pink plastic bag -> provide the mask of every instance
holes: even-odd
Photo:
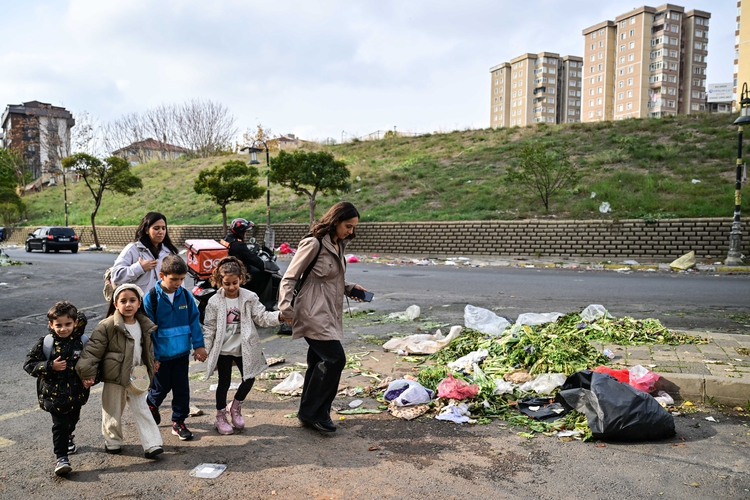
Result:
[[[290,247],[288,243],[285,242],[280,245],[279,249],[279,253],[282,254],[290,254],[295,253],[295,250]]]
[[[635,388],[646,393],[650,393],[654,391],[655,385],[661,375],[652,372],[640,365],[637,365],[629,369],[630,375],[629,384]]]
[[[608,374],[612,376],[622,383],[629,383],[630,378],[630,374],[629,370],[625,369],[617,370],[604,366],[599,366],[594,370],[595,372],[604,373]]]
[[[449,373],[447,378],[443,379],[438,386],[438,397],[452,399],[461,400],[474,397],[479,391],[479,387],[476,385],[472,385],[461,379],[455,379],[451,373]]]
[[[347,263],[358,263],[359,261],[359,260],[355,255],[351,254],[349,255],[347,255],[346,258]]]

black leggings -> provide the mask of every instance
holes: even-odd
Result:
[[[216,392],[216,409],[221,410],[227,407],[227,396],[231,381],[232,365],[235,364],[239,370],[241,375],[243,374],[242,361],[242,357],[231,356],[227,355],[219,355],[216,369],[218,373],[218,386]],[[239,401],[244,401],[252,388],[255,379],[252,378],[242,381],[233,398]]]

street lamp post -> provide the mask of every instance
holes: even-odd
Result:
[[[741,246],[742,235],[740,219],[741,209],[741,190],[743,171],[743,125],[750,124],[750,93],[746,82],[742,88],[740,104],[740,115],[733,124],[738,125],[738,146],[736,166],[735,202],[734,217],[730,235],[730,245],[727,259],[725,261],[725,265],[743,265],[742,259]]]
[[[266,224],[266,233],[264,236],[264,243],[268,248],[273,248],[274,244],[273,237],[273,232],[271,228],[270,207],[270,166],[269,149],[267,143],[262,140],[258,139],[253,142],[251,146],[241,149],[243,150],[247,149],[251,156],[251,160],[247,163],[250,165],[259,165],[260,163],[257,158],[257,153],[265,151],[267,171],[267,194],[266,199],[267,209],[266,213],[267,217]],[[263,149],[256,147],[256,143],[259,143],[263,145]]]

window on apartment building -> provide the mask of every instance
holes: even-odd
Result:
[[[672,87],[667,87],[667,93],[670,95],[676,95],[676,88]]]
[[[699,79],[695,79],[694,77],[693,82],[693,86],[700,86],[701,80]]]
[[[678,25],[673,24],[671,25],[670,26],[670,31],[674,33],[677,33],[678,31]]]
[[[568,111],[568,115],[573,116],[575,116],[575,111],[577,110],[569,109]]]
[[[632,104],[633,103],[630,102],[626,103],[626,108],[627,110],[631,110],[632,108]]]
[[[632,98],[633,94],[633,91],[632,90],[628,90],[627,92],[627,96],[628,98]]]
[[[589,103],[589,107],[593,107],[594,105],[594,100],[590,100]]]
[[[695,111],[698,111],[700,108],[700,106],[701,105],[693,103],[695,104],[691,104],[691,109]]]
[[[517,72],[514,72],[512,76],[513,79],[516,79],[517,77]]]
[[[676,75],[668,75],[668,82],[672,83],[676,83],[677,78]]]
[[[515,88],[517,88],[517,83],[519,82],[513,82],[513,83],[512,87]]]
[[[513,98],[517,97],[517,93],[515,90],[512,95]]]
[[[590,69],[590,73],[593,73],[595,70],[594,66],[591,66]]]
[[[518,75],[520,77],[524,76],[523,75],[523,70],[519,70]]]
[[[521,90],[518,91],[518,95],[520,98],[523,94],[523,91]]]
[[[598,82],[602,82],[603,77],[602,75],[598,75],[597,80]]]
[[[596,31],[595,33],[594,31],[591,36],[592,41],[594,39],[596,39],[597,35]]]
[[[601,98],[597,98],[597,105],[601,105],[602,104],[602,100]]]
[[[511,113],[511,116],[514,117],[516,116],[516,112],[514,109]]]
[[[523,66],[523,61],[522,61],[517,64],[519,64],[519,68],[522,68]]]
[[[624,64],[625,60],[625,57],[623,56],[619,58],[619,62],[621,65]]]
[[[548,73],[551,74],[556,74],[556,69],[554,68],[548,68]]]
[[[632,74],[634,72],[634,68],[635,67],[631,66],[629,67],[628,68],[628,74]]]
[[[501,111],[503,110],[503,106],[501,104],[499,107],[500,112]]]
[[[635,30],[633,29],[632,28],[629,32],[629,36],[631,36],[631,37],[635,36]]]
[[[592,43],[590,49],[590,50],[594,51],[592,50],[595,50],[596,46],[594,43]]]
[[[626,22],[624,19],[623,21],[621,21],[620,26],[623,30],[626,26]]]
[[[603,67],[603,65],[602,64],[598,64],[598,71],[602,71]]]
[[[629,54],[628,57],[628,61],[633,61],[634,59],[634,54]]]
[[[604,29],[600,29],[599,31],[599,35],[602,36],[604,35]]]
[[[652,38],[650,43],[652,47],[662,43],[663,42],[663,38],[661,37],[654,37],[656,38]],[[630,42],[633,44],[634,44],[634,42]]]
[[[554,117],[547,117],[547,122],[550,123],[554,123],[555,121]]]
[[[702,46],[702,50],[706,51],[707,49],[707,43],[703,43]]]
[[[703,36],[703,31],[701,30],[696,30],[695,32],[695,36],[698,37],[702,38]]]
[[[597,88],[597,93],[601,94],[603,92],[603,88],[604,87],[600,86],[598,87]]]
[[[596,60],[596,55],[594,54],[593,53],[590,57],[590,61],[593,62]]]
[[[618,106],[618,112],[622,112],[623,110],[623,105],[621,104],[619,105]]]
[[[703,94],[699,91],[692,91],[692,97],[696,99],[700,99],[702,97],[701,94]]]
[[[703,56],[699,54],[694,54],[694,61],[697,62],[703,62]]]
[[[629,48],[632,49],[636,48],[635,47],[635,42],[631,41],[629,44]]]
[[[620,80],[618,83],[618,88],[623,88],[624,84],[624,80]]]
[[[547,100],[548,103],[553,103],[555,102],[555,98],[553,97],[548,97]]]
[[[624,96],[624,93],[620,92],[619,94],[618,92],[618,100],[623,100]]]
[[[618,76],[623,76],[624,74],[624,69],[619,69],[618,72]]]
[[[630,23],[631,25],[636,23],[636,19],[637,18],[633,17],[631,18],[630,19]]]
[[[695,42],[694,46],[696,50],[701,50],[702,46],[702,43],[698,42]]]
[[[523,86],[523,80],[519,80],[518,84],[520,88],[521,87]]]
[[[594,114],[594,112],[593,111],[589,111],[588,117],[591,118],[593,118]]]
[[[668,107],[674,108],[675,106],[675,101],[673,100],[669,100],[667,103]]]
[[[669,52],[669,56],[673,58],[677,58],[678,56],[678,52],[674,50],[670,50]]]
[[[676,12],[671,12],[670,14],[670,18],[674,20],[679,20],[680,18],[680,14]]]
[[[624,40],[626,36],[626,33],[622,33],[620,36],[621,40]]]
[[[626,48],[625,44],[621,44],[623,45],[620,45],[620,52],[624,52],[625,50],[625,46]]]
[[[627,83],[628,86],[631,86],[633,84],[633,80],[632,78],[628,78]]]
[[[678,45],[678,39],[675,37],[670,37],[670,44],[674,45]]]
[[[498,100],[496,97],[494,100],[494,103],[497,103],[498,101]]]
[[[555,108],[553,107],[547,107],[547,112],[549,113],[553,113],[555,112]]]
[[[498,88],[495,88],[494,90],[494,94],[498,94]]]
[[[593,78],[592,76],[590,79],[590,84],[594,84],[595,80],[594,76]]]
[[[695,21],[697,25],[703,25],[703,19],[699,17],[695,19]],[[740,15],[740,10],[738,7],[738,18]]]
[[[553,88],[551,88],[546,91],[550,94],[554,94],[555,93],[555,89]]]
[[[596,111],[597,116],[602,116],[602,109],[601,111],[600,109]]]

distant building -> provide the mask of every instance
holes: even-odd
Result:
[[[524,54],[504,63],[490,68],[491,80],[490,109],[490,126],[494,128],[527,125],[533,123],[555,123],[578,122],[581,118],[581,98],[582,58],[570,55],[561,57],[557,53],[544,52],[537,54]]]
[[[166,160],[174,160],[189,152],[189,149],[148,138],[142,141],[135,142],[127,146],[112,152],[113,155],[121,157],[127,160],[133,165],[144,163],[151,161]]]
[[[300,139],[293,134],[289,133],[289,134],[279,136],[279,137],[270,139],[266,141],[267,144],[270,150],[284,150],[295,149],[299,147],[302,143],[307,142]]]
[[[33,179],[41,178],[44,174],[48,175],[62,168],[59,160],[71,154],[71,128],[75,125],[75,121],[71,113],[64,108],[37,101],[31,101],[16,105],[8,105],[0,119],[0,146],[18,151],[21,155]]]
[[[582,30],[585,38],[582,121],[587,122],[695,113],[706,110],[706,62],[710,13],[696,10],[686,12],[684,8],[669,3],[656,8],[645,6],[634,9],[617,17],[614,21],[606,21]]]

